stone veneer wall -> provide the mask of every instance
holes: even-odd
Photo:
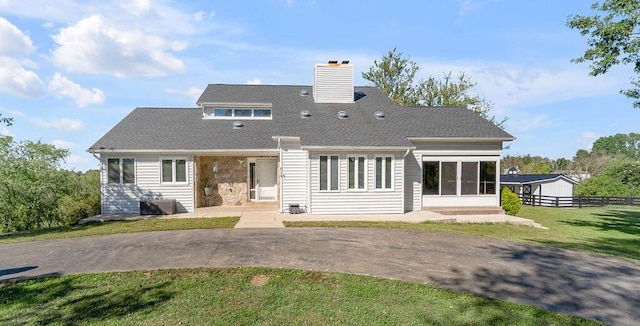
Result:
[[[197,193],[196,207],[221,206],[240,206],[248,203],[247,164],[247,158],[238,156],[229,156],[215,157],[205,156],[196,158],[197,170],[196,181],[196,195]],[[204,191],[205,183],[208,178],[208,185],[212,187],[212,192],[209,196],[205,196]],[[214,161],[218,161],[218,173],[213,172]]]

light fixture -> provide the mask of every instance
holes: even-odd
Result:
[[[213,163],[213,167],[212,169],[214,173],[217,173],[219,168],[219,167],[218,163],[219,164],[217,160],[216,159]]]

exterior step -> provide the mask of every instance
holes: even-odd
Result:
[[[428,208],[424,208],[424,210],[428,210],[444,215],[485,215],[504,214],[503,208],[499,207],[430,207]]]

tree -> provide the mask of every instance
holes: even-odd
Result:
[[[615,65],[631,65],[635,74],[640,74],[640,41],[638,31],[640,27],[640,2],[636,0],[605,0],[601,3],[597,2],[592,4],[591,9],[603,13],[604,15],[595,14],[591,16],[575,15],[569,17],[567,24],[570,28],[579,30],[582,36],[589,35],[588,43],[589,47],[581,57],[571,60],[577,63],[590,62],[590,75],[595,76],[607,73]],[[631,80],[632,88],[620,92],[628,97],[634,99],[634,107],[640,108],[640,79],[636,78]]]
[[[640,162],[634,162],[628,161],[626,162],[615,162],[611,164],[601,173],[594,177],[588,178],[575,187],[574,193],[578,196],[595,196],[618,197],[631,197],[640,196]]]
[[[0,116],[0,124],[5,124],[7,126],[12,126],[13,119],[9,117],[3,117],[1,113]]]
[[[498,122],[495,116],[490,115],[493,103],[471,92],[477,83],[471,81],[471,77],[464,73],[460,73],[457,77],[453,77],[451,72],[444,74],[442,78],[438,78],[431,76],[426,80],[415,81],[415,77],[420,67],[395,48],[379,60],[375,60],[373,66],[366,72],[362,72],[362,77],[372,83],[397,104],[405,106],[460,106],[468,108],[504,130],[507,117]]]
[[[60,169],[61,164],[69,154],[68,150],[57,148],[53,145],[31,141],[15,142],[12,137],[0,136],[0,232],[7,232],[27,230],[71,224],[77,222],[70,213],[70,208],[77,207],[84,201],[89,201],[94,209],[85,209],[86,214],[95,214],[95,204],[96,190],[99,198],[99,188],[89,182],[85,182],[73,172],[65,171]]]
[[[598,138],[593,144],[592,151],[593,152],[618,156],[635,160],[640,160],[640,134],[636,133],[623,134],[620,133],[610,136]]]

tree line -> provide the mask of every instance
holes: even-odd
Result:
[[[91,170],[84,173],[65,170],[60,167],[69,154],[69,150],[57,148],[53,145],[40,142],[27,141],[17,142],[10,136],[0,136],[0,232],[12,232],[76,224],[80,219],[95,215],[100,213],[100,190],[99,171]]]
[[[564,173],[580,181],[574,188],[574,196],[632,197],[640,197],[640,134],[635,133],[619,134],[599,138],[594,142],[591,150],[579,149],[572,159],[560,158],[555,160],[544,157],[527,155],[521,156],[506,156],[500,161],[503,168],[518,167],[520,173],[531,174]]]

